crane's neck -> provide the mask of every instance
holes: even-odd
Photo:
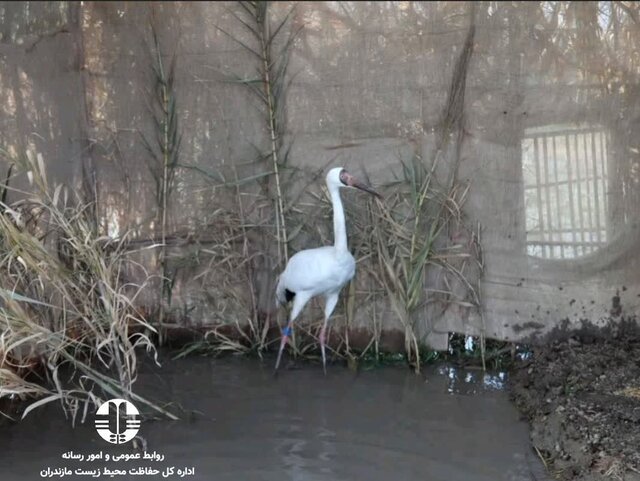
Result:
[[[329,189],[333,207],[334,240],[334,247],[339,251],[348,251],[345,218],[343,206],[340,195],[339,188],[337,187],[332,187]]]

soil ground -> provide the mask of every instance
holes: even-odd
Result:
[[[510,384],[512,399],[530,423],[532,443],[553,477],[559,480],[589,481],[608,480],[640,481],[640,333],[636,322],[619,324],[597,333],[587,326],[571,336],[555,336],[556,340],[544,346],[534,347],[528,358],[518,362],[512,372]]]

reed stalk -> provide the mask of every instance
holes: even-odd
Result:
[[[275,223],[279,265],[283,266],[288,260],[290,239],[286,217],[287,205],[284,189],[283,169],[285,169],[288,151],[283,142],[285,125],[284,114],[286,92],[289,82],[287,70],[289,61],[290,48],[300,29],[292,31],[285,37],[284,28],[293,14],[293,7],[273,29],[269,14],[272,1],[240,1],[241,13],[230,12],[251,36],[252,42],[248,43],[218,26],[219,30],[240,46],[257,60],[256,77],[247,79],[237,76],[233,76],[233,81],[246,87],[263,102],[269,144],[267,152],[262,158],[270,160],[271,172],[275,186],[275,194],[271,196],[267,191],[268,196],[272,198],[274,205]]]
[[[153,118],[156,131],[156,142],[149,141],[143,134],[142,139],[148,154],[147,165],[155,181],[157,210],[156,229],[159,230],[160,246],[158,257],[158,267],[161,273],[161,282],[159,310],[158,314],[159,336],[159,343],[163,342],[163,325],[167,316],[167,310],[171,308],[174,279],[169,269],[167,252],[168,218],[169,201],[173,191],[176,172],[179,167],[181,136],[179,132],[179,122],[176,105],[175,74],[177,56],[173,54],[169,67],[165,66],[160,42],[154,20],[151,24],[151,32],[153,44],[151,49],[154,89],[147,94],[150,100],[149,111]]]

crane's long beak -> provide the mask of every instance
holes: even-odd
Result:
[[[361,190],[369,193],[375,196],[380,199],[383,199],[382,195],[376,191],[371,187],[363,183],[356,179],[352,176],[350,176],[349,179],[349,184],[350,186]]]

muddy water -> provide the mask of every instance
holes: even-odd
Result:
[[[137,479],[254,480],[410,480],[485,481],[545,479],[528,442],[528,430],[502,390],[503,375],[484,375],[478,371],[459,371],[443,366],[430,368],[420,377],[402,368],[386,368],[356,373],[333,364],[325,377],[316,365],[284,370],[276,380],[271,376],[272,365],[250,360],[192,359],[178,362],[167,362],[162,369],[153,369],[141,374],[140,387],[143,393],[173,401],[184,410],[181,422],[143,421],[140,431],[147,443],[146,451],[165,458],[144,461],[118,460],[73,461],[61,458],[67,452],[82,456],[133,453],[132,443],[119,446],[110,445],[99,437],[90,422],[73,430],[54,406],[30,414],[22,424],[0,426],[0,478],[5,481],[39,479],[51,473],[54,479],[90,479],[74,471],[80,467],[102,469],[101,479]],[[155,468],[159,475],[104,475],[104,468],[128,470],[137,465]],[[54,469],[67,467],[70,471],[65,473]]]

